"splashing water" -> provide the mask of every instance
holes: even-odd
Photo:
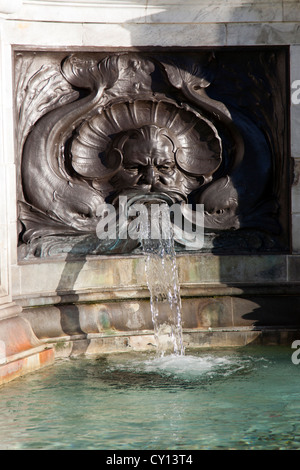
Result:
[[[173,233],[168,204],[165,203],[160,205],[160,211],[155,213],[151,212],[151,218],[140,225],[140,239],[145,257],[145,268],[148,288],[150,293],[150,304],[158,355],[163,357],[167,352],[177,355],[184,355],[184,351],[182,333],[180,288],[179,284]],[[153,238],[153,227],[155,227],[155,233],[158,238]]]

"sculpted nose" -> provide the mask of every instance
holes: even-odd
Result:
[[[156,177],[155,173],[155,169],[151,166],[147,166],[145,170],[144,177],[144,182],[147,184],[153,184],[155,181],[155,177]]]

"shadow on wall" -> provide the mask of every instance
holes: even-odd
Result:
[[[230,41],[236,44],[244,45],[249,39],[249,23],[251,35],[251,27],[254,23],[254,33],[257,25],[260,32],[257,37],[256,42],[263,45],[274,44],[280,44],[283,39],[280,29],[276,30],[272,23],[282,21],[282,2],[268,2],[263,5],[259,2],[240,2],[240,4],[220,1],[213,2],[189,0],[185,2],[160,2],[156,0],[148,0],[145,6],[145,18],[141,13],[140,17],[134,18],[124,23],[124,27],[129,31],[132,45],[147,46],[173,46],[184,47],[221,46],[225,45]],[[138,0],[130,3],[142,4]],[[231,28],[235,23],[238,28]],[[243,37],[247,33],[247,40]]]
[[[75,303],[79,301],[79,297],[76,293],[75,286],[78,277],[86,262],[86,257],[78,259],[74,262],[74,251],[76,253],[82,249],[84,243],[86,246],[86,241],[79,241],[67,256],[65,260],[65,265],[61,277],[59,285],[57,287],[57,295],[64,299],[68,298],[68,301],[64,304],[55,305],[59,311],[61,329],[65,335],[69,336],[84,335],[84,337],[81,341],[72,343],[72,350],[71,354],[77,354],[76,349],[80,348],[80,352],[83,353],[87,350],[90,342],[86,337],[86,333],[81,329],[80,314],[79,306]]]

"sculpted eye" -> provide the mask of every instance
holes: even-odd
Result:
[[[168,174],[172,174],[174,172],[174,168],[170,166],[166,165],[160,165],[162,166],[158,166],[157,168],[161,173]]]

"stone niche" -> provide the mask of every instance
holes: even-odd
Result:
[[[289,49],[277,47],[147,49],[88,51],[48,51],[16,50],[14,57],[15,72],[17,173],[19,236],[19,260],[52,257],[120,254],[124,255],[139,253],[140,248],[138,240],[98,240],[96,229],[100,219],[99,208],[105,203],[113,204],[118,212],[120,196],[145,199],[152,197],[172,203],[188,203],[193,215],[197,204],[204,204],[205,243],[200,251],[208,253],[286,253],[290,251],[289,105],[288,77]],[[175,239],[177,252],[189,251],[189,246]]]

